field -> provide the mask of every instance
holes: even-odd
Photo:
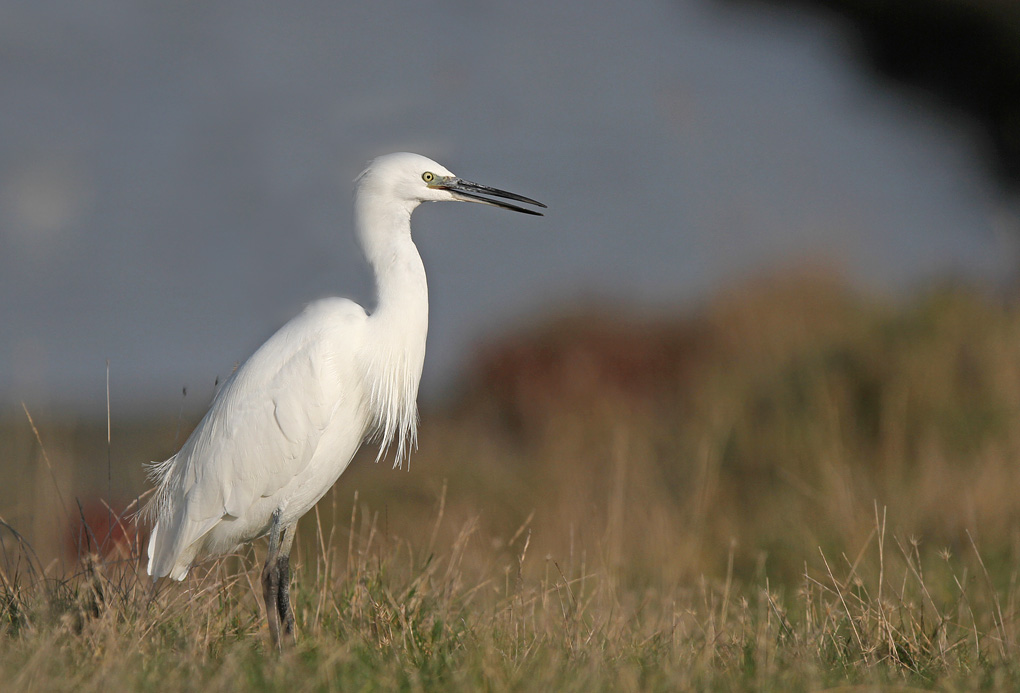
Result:
[[[264,541],[238,555],[200,565],[185,583],[151,585],[138,554],[144,531],[129,519],[147,485],[139,462],[168,457],[200,414],[154,422],[113,415],[108,443],[106,422],[68,421],[21,405],[7,411],[1,429],[0,679],[6,690],[558,690],[1015,690],[1020,688],[1020,305],[1016,300],[950,284],[896,303],[865,296],[816,275],[755,282],[718,296],[690,315],[640,318],[580,311],[505,336],[480,350],[450,404],[423,412],[420,445],[408,471],[393,471],[364,452],[303,524],[293,558],[299,639],[282,657],[270,651],[257,585]]]

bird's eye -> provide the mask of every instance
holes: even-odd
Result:
[[[422,175],[423,182],[430,183],[436,178],[432,172],[424,172]]]

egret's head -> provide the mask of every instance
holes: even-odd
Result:
[[[429,201],[461,201],[482,203],[533,215],[541,215],[541,213],[499,200],[488,199],[481,194],[527,203],[541,207],[546,205],[520,195],[470,182],[459,178],[443,166],[426,157],[410,153],[395,153],[376,158],[358,178],[359,191],[413,204]]]

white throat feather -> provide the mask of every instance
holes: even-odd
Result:
[[[417,394],[424,358],[414,358],[419,354],[424,355],[424,342],[421,347],[413,353],[406,351],[395,353],[375,353],[368,366],[368,381],[371,385],[369,396],[371,419],[370,438],[380,444],[375,462],[382,459],[393,444],[397,445],[393,468],[401,468],[404,461],[417,446],[417,429],[418,421]]]

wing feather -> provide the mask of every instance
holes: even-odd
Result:
[[[196,552],[188,550],[223,519],[242,517],[257,500],[277,493],[308,465],[342,397],[345,378],[337,366],[353,362],[342,353],[357,344],[357,326],[366,314],[357,304],[337,298],[312,305],[273,336],[233,373],[220,389],[204,418],[171,462],[153,466],[152,473],[158,477],[159,487],[151,511],[157,521],[149,547],[149,573],[157,577],[170,574],[182,580]],[[333,336],[339,323],[347,329],[341,344]]]

